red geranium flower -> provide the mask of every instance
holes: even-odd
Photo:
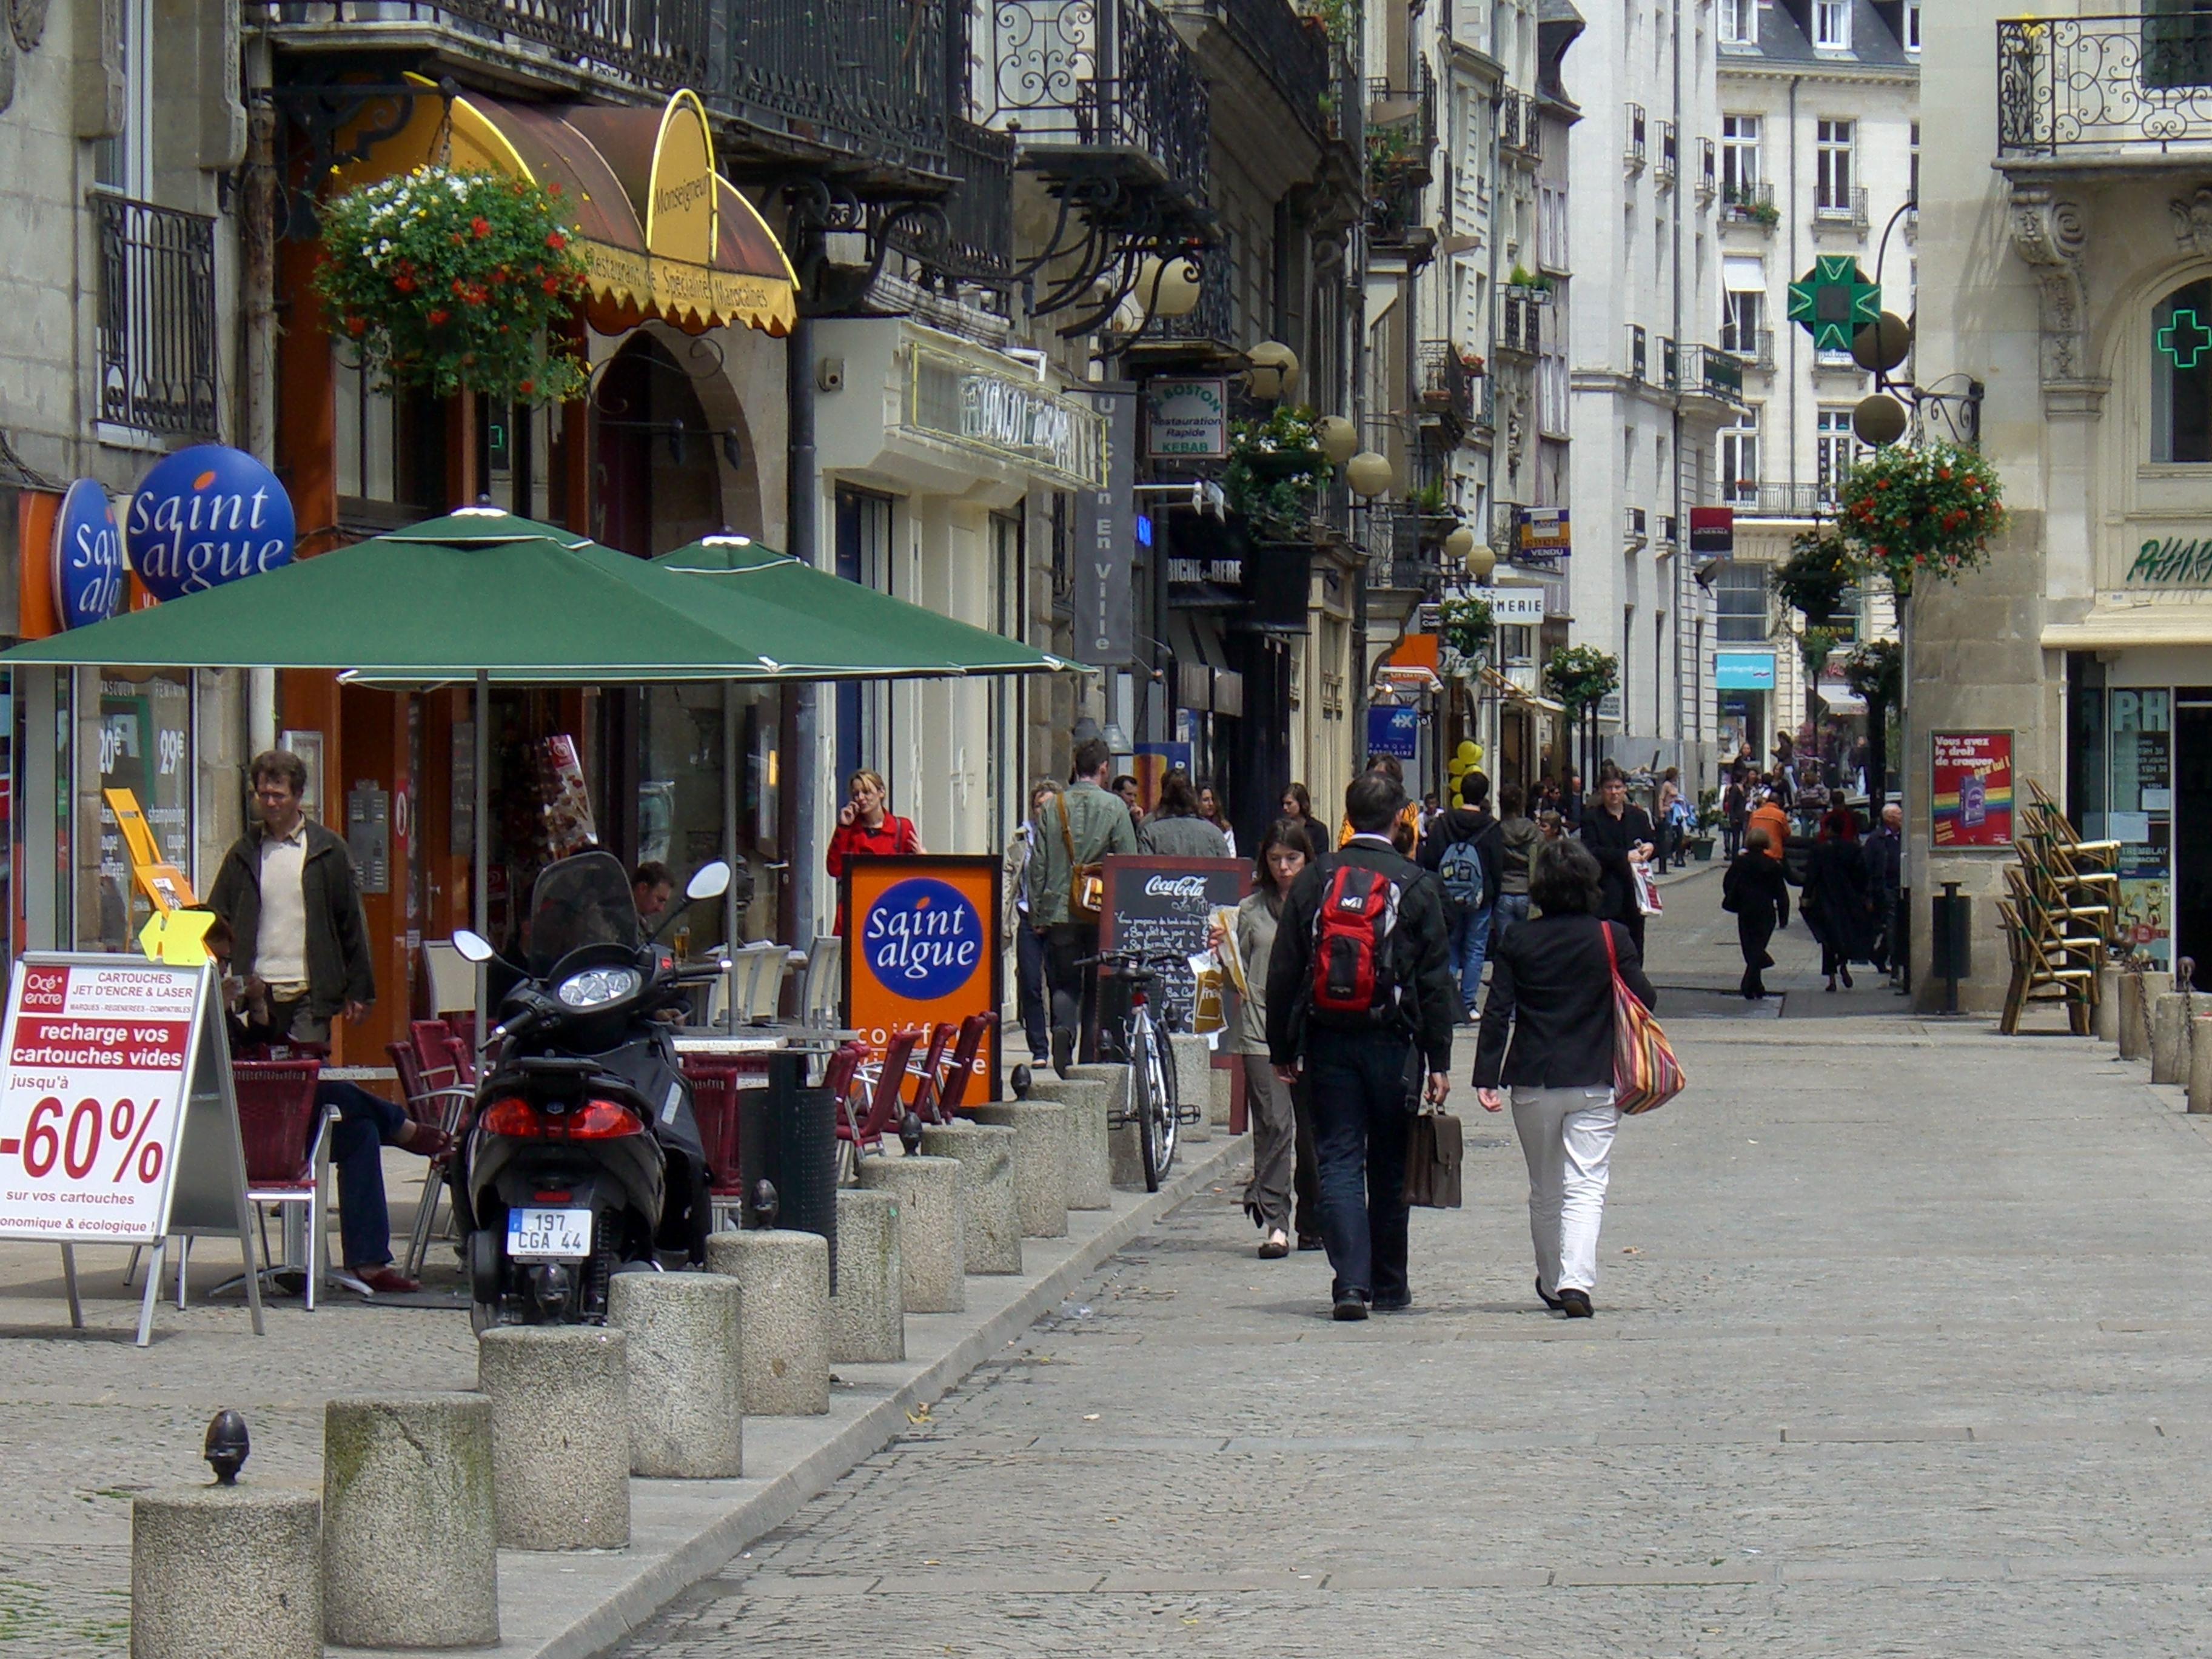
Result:
[[[560,251],[566,246],[566,238],[560,231],[556,230],[548,234],[544,243],[550,250]]]
[[[449,313],[445,308],[432,308],[428,313],[426,320],[432,325],[442,325],[448,320]]]
[[[491,228],[488,219],[479,215],[472,218],[470,226],[475,237],[482,239],[489,235]]]

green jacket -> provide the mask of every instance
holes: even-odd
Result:
[[[1079,781],[1047,804],[1036,823],[1037,843],[1032,849],[1030,925],[1041,928],[1069,922],[1068,901],[1073,864],[1097,863],[1110,854],[1135,854],[1139,848],[1126,804],[1117,796],[1087,781]]]

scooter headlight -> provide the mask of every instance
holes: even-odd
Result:
[[[625,966],[588,969],[568,978],[557,988],[556,999],[566,1007],[580,1011],[600,1007],[635,994],[642,981],[637,970]]]

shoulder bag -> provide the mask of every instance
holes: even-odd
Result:
[[[1620,975],[1610,923],[1599,922],[1608,962],[1614,1006],[1614,1103],[1619,1110],[1626,1115],[1640,1115],[1657,1109],[1680,1093],[1686,1085],[1686,1077],[1656,1019],[1625,982]]]
[[[1071,921],[1093,924],[1100,919],[1103,903],[1103,865],[1077,861],[1073,842],[1070,821],[1064,792],[1056,798],[1060,830],[1071,870],[1067,898]]]

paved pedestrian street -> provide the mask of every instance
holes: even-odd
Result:
[[[1861,975],[1856,1019],[1676,1021],[1692,1091],[1620,1133],[1594,1322],[1568,1324],[1533,1298],[1521,1160],[1507,1125],[1455,1090],[1471,1139],[1465,1210],[1415,1217],[1413,1310],[1345,1327],[1328,1319],[1322,1257],[1260,1263],[1231,1180],[1186,1206],[900,1438],[639,1635],[633,1655],[2186,1655],[2212,1650],[2212,1546],[2203,1520],[2212,1425],[2203,1219],[2212,1204],[2212,1144],[2179,1098],[2090,1042],[1917,1021]],[[1712,925],[1714,879],[1672,889],[1656,977],[1668,984],[1668,946]]]

